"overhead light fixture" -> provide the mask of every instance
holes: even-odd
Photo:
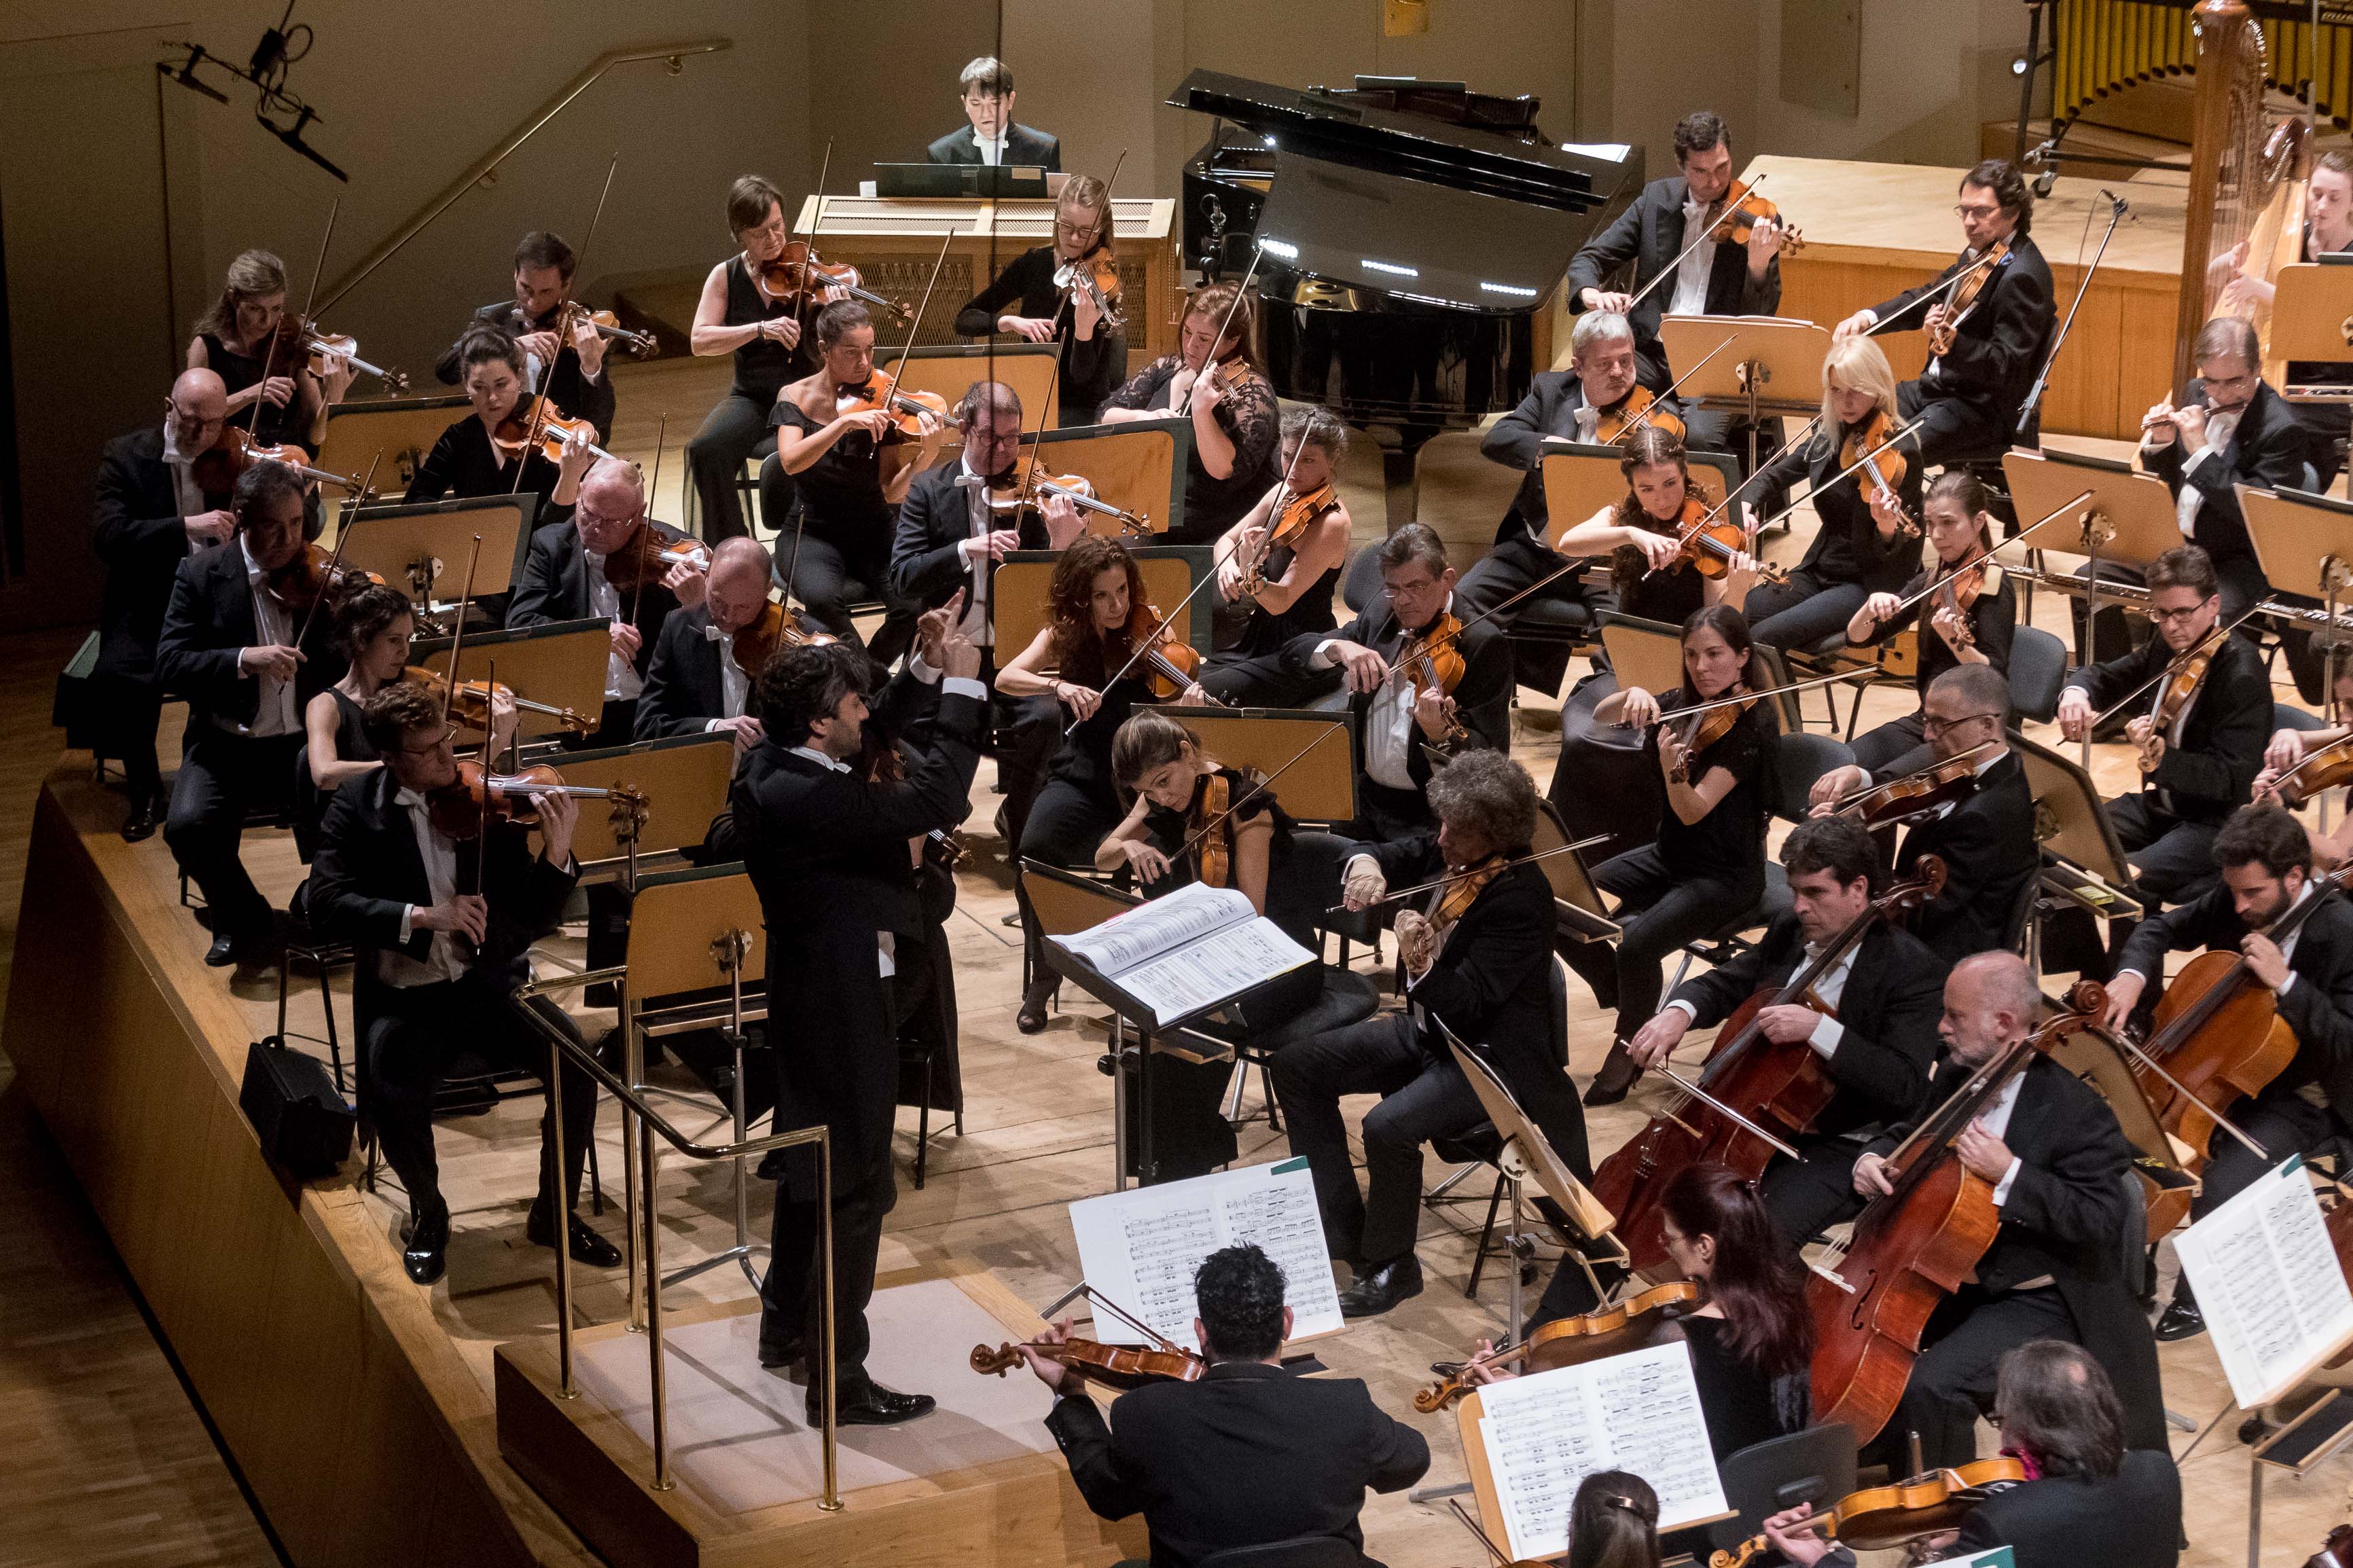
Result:
[[[340,180],[349,182],[345,172],[304,141],[303,132],[320,118],[316,110],[285,86],[289,66],[306,56],[314,39],[309,26],[290,26],[294,0],[290,0],[279,25],[267,30],[243,68],[190,41],[166,41],[171,47],[187,50],[186,58],[177,65],[158,61],[158,73],[222,104],[231,102],[227,94],[198,77],[199,67],[216,70],[229,79],[249,83],[258,90],[255,118],[272,136]]]
[[[2010,64],[2010,73],[2015,77],[2025,77],[2031,68],[2031,63],[2026,56],[2021,55],[2013,58]]]

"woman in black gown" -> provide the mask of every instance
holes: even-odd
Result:
[[[353,376],[348,362],[328,356],[326,375],[313,374],[309,352],[278,338],[286,303],[287,282],[282,260],[269,251],[252,248],[238,255],[228,267],[223,292],[198,322],[185,357],[185,368],[209,368],[219,375],[228,394],[228,423],[247,430],[260,446],[296,443],[315,455],[325,427],[328,406],[341,401]],[[257,425],[253,404],[261,403]]]
[[[1186,417],[1195,436],[1186,472],[1184,522],[1167,531],[1158,542],[1193,545],[1214,540],[1243,517],[1282,474],[1275,462],[1280,416],[1275,393],[1256,359],[1256,297],[1244,294],[1237,306],[1238,284],[1217,281],[1194,289],[1180,319],[1179,353],[1156,359],[1109,396],[1099,417],[1106,424]]]

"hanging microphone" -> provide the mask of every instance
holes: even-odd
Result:
[[[2128,216],[2130,212],[2129,203],[2113,192],[2104,188],[2097,193],[2109,202],[2115,214],[2119,216]]]

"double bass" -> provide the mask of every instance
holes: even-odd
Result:
[[[1993,1185],[1968,1170],[1957,1153],[1959,1136],[2035,1058],[2074,1033],[2095,1027],[2107,1004],[2104,989],[2094,982],[2080,981],[2070,994],[2069,1008],[1984,1061],[1886,1157],[1883,1167],[1894,1191],[1873,1198],[1858,1216],[1842,1251],[1817,1266],[1806,1289],[1813,1328],[1812,1398],[1817,1423],[1844,1422],[1866,1443],[1882,1432],[1904,1396],[1929,1317],[1970,1275],[1995,1240],[2001,1219],[1992,1201]]]
[[[1752,1184],[1762,1175],[1777,1149],[1761,1132],[1791,1135],[1807,1132],[1836,1093],[1820,1058],[1804,1041],[1780,1046],[1765,1037],[1757,1018],[1765,1007],[1795,1004],[1836,1016],[1810,996],[1813,984],[1845,958],[1875,924],[1935,898],[1942,889],[1946,868],[1935,856],[1924,856],[1915,878],[1890,887],[1784,984],[1758,990],[1725,1021],[1696,1083],[1699,1092],[1682,1096],[1600,1165],[1591,1184],[1595,1198],[1618,1217],[1617,1230],[1636,1272],[1653,1279],[1672,1266],[1664,1240],[1661,1195],[1677,1173],[1703,1161],[1723,1163]]]

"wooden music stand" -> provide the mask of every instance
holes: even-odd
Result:
[[[1547,437],[1542,442],[1541,471],[1550,529],[1550,542],[1556,542],[1567,529],[1590,519],[1597,511],[1613,508],[1627,495],[1628,484],[1620,465],[1626,453],[1620,447],[1580,443]]]
[[[340,525],[349,538],[342,543],[343,566],[379,576],[393,588],[406,593],[421,615],[438,605],[454,605],[462,591],[477,534],[482,542],[471,584],[476,601],[507,592],[522,570],[539,498],[529,493],[406,506],[370,506],[344,513]]]
[[[999,563],[993,579],[993,613],[1000,665],[1018,655],[1048,623],[1049,589],[1060,553],[1052,552],[1012,552]],[[1211,574],[1213,552],[1208,546],[1132,546],[1129,552],[1138,562],[1151,602],[1171,614],[1202,579]],[[1187,642],[1206,652],[1209,645],[1213,588],[1192,596],[1184,634]]]
[[[461,395],[425,398],[393,398],[350,401],[332,405],[315,465],[325,471],[361,475],[375,463],[375,489],[385,498],[398,498],[414,481],[417,467],[449,425],[470,415],[470,401]]]
[[[2136,886],[2132,868],[2089,772],[2072,760],[2013,731],[2006,738],[2021,758],[2035,804],[2035,830],[2045,860],[2030,929],[2030,958],[2039,973],[2042,924],[2045,910],[2063,903],[2081,908],[2100,919],[2137,918],[2145,912],[2130,891]]]
[[[650,856],[671,855],[703,842],[714,817],[725,808],[737,751],[731,732],[682,735],[619,748],[559,754],[553,765],[567,784],[588,787],[633,789],[646,796],[647,813],[633,838],[623,838],[610,812],[596,809],[597,801],[585,801],[573,838],[584,880],[617,874],[626,884],[636,885],[636,871]]]
[[[1303,822],[1338,823],[1355,820],[1356,764],[1354,727],[1346,714],[1274,710],[1181,707],[1171,705],[1161,710],[1198,734],[1204,750],[1227,766],[1253,768],[1273,778],[1269,789],[1290,816]]]
[[[2353,585],[2353,503],[2300,490],[2264,491],[2241,484],[2234,487],[2255,555],[2274,590],[2319,600],[2332,621],[2339,615],[2348,585]],[[2345,635],[2325,626],[2314,635],[2325,656],[2325,707],[2334,709],[2336,679],[2344,652]]]
[[[1581,943],[1616,939],[1621,927],[1610,918],[1609,909],[1591,879],[1582,850],[1567,848],[1573,842],[1552,803],[1539,799],[1538,821],[1529,847],[1533,854],[1557,849],[1566,850],[1535,863],[1543,868],[1554,892],[1558,929]]]
[[[1671,316],[1662,318],[1658,333],[1669,364],[1684,373],[1676,394],[1680,401],[1738,412],[1749,429],[1749,470],[1757,466],[1759,419],[1769,415],[1809,416],[1820,411],[1823,398],[1822,367],[1831,345],[1830,331],[1808,321],[1767,317]]]
[[[949,344],[918,344],[910,351],[901,385],[908,392],[932,392],[943,396],[952,411],[974,384],[992,376],[992,358],[989,344],[956,343]],[[995,344],[993,359],[993,378],[1012,387],[1022,402],[1024,431],[1032,433],[1057,427],[1057,411],[1048,395],[1059,344],[1024,342]],[[899,344],[888,341],[893,333],[878,324],[877,365],[887,371],[899,362]],[[904,321],[896,330],[903,342]]]
[[[1073,472],[1088,479],[1101,501],[1144,518],[1155,536],[1182,526],[1184,516],[1184,480],[1192,450],[1193,432],[1189,422],[1156,421],[1076,426],[1025,437],[1016,472],[1028,472],[1030,447],[1038,447],[1037,467],[1041,476]],[[1119,521],[1081,509],[1089,531],[1118,538],[1128,537]]]
[[[494,663],[496,681],[522,699],[569,710],[593,721],[603,710],[608,658],[612,650],[609,621],[602,616],[519,628],[466,634],[460,652],[459,680],[490,679]],[[446,676],[452,641],[448,637],[418,643],[412,653],[417,665]],[[538,737],[564,728],[558,716],[525,710],[519,712],[518,738]]]
[[[2353,357],[2353,258],[2336,256],[2283,266],[2277,274],[2263,369],[2290,402],[2353,403],[2353,385],[2288,385],[2284,378],[2288,362],[2341,363]]]

